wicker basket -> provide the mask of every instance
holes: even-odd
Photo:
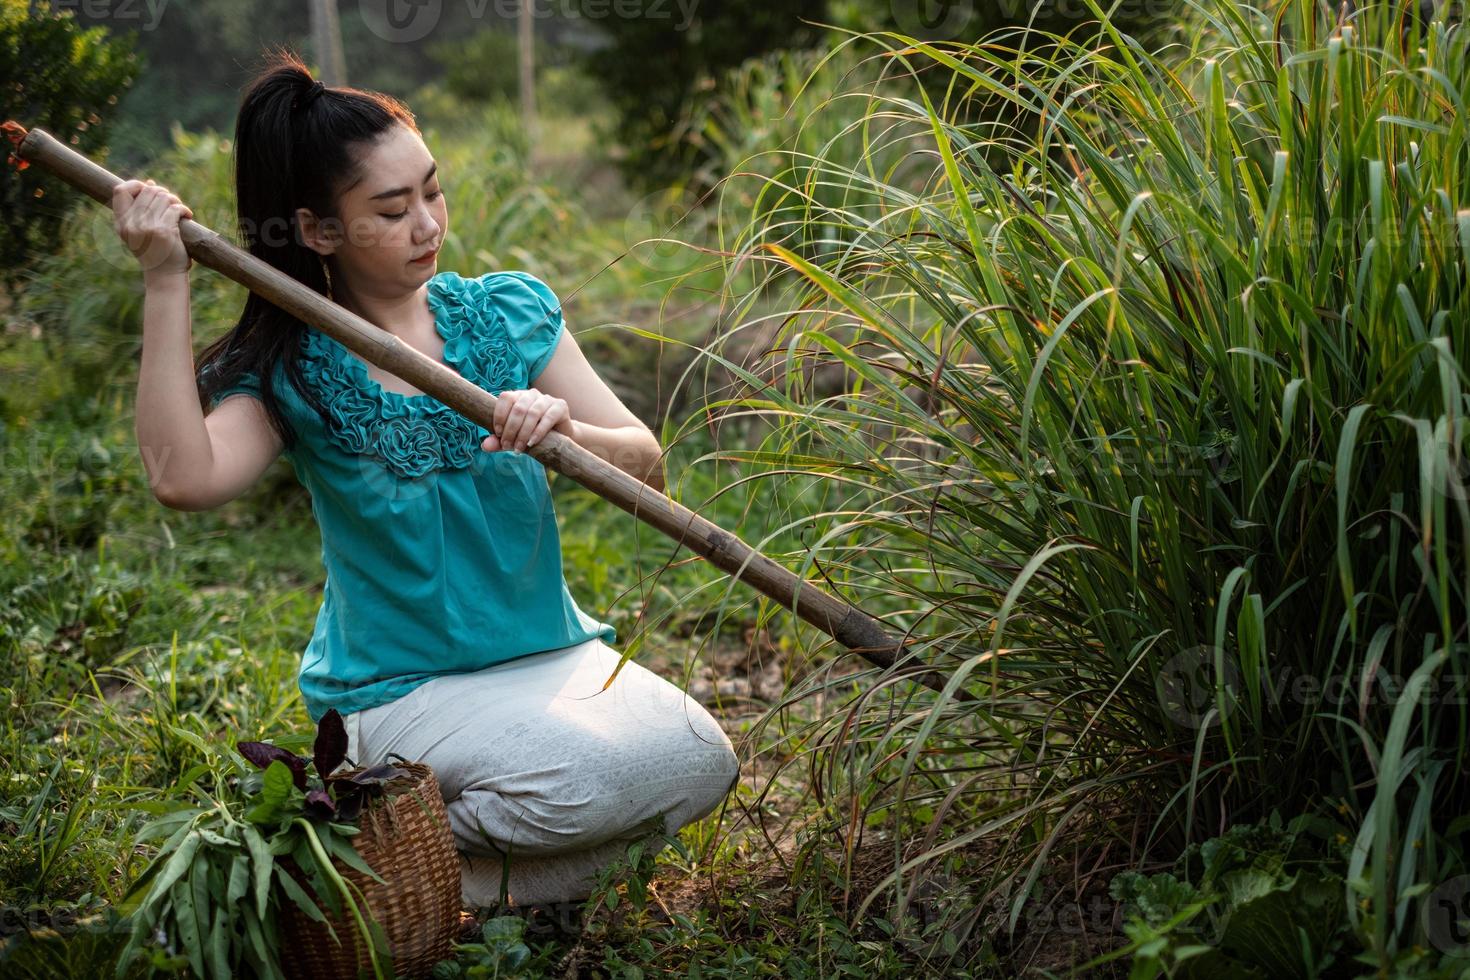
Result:
[[[335,865],[340,874],[362,891],[368,912],[384,929],[392,949],[392,962],[382,964],[394,977],[427,978],[434,963],[450,956],[450,945],[457,931],[461,897],[459,859],[436,777],[428,764],[399,762],[415,779],[408,789],[365,806],[359,824],[361,831],[350,839],[355,849],[387,883],[383,885],[339,861]],[[291,980],[356,980],[372,974],[367,945],[348,909],[336,914],[316,896],[300,867],[287,854],[279,859],[284,868],[320,906],[341,942],[334,940],[325,923],[313,920],[293,903],[286,903],[279,925],[282,969]]]

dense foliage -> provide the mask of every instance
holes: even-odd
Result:
[[[1076,0],[1041,32],[970,36],[904,21],[906,8],[833,3],[838,24],[899,29],[740,61],[694,103],[682,132],[705,156],[658,195],[615,185],[585,117],[546,128],[561,149],[533,173],[513,104],[437,94],[427,139],[441,165],[453,217],[444,268],[528,268],[555,285],[583,350],[669,449],[670,494],[914,638],[916,655],[951,679],[944,696],[878,670],[564,479],[553,480],[570,588],[618,627],[622,647],[709,704],[740,738],[746,775],[725,813],[686,828],[658,865],[642,851],[600,883],[585,933],[552,941],[518,920],[492,919],[443,976],[639,975],[1012,976],[1040,969],[1151,977],[1461,977],[1465,960],[1467,703],[1470,514],[1465,347],[1470,341],[1470,42],[1452,4],[1198,1],[1140,36],[1092,0]],[[204,515],[162,512],[146,492],[129,428],[141,288],[102,208],[68,216],[62,250],[37,262],[0,347],[0,445],[19,463],[0,471],[0,694],[14,706],[0,732],[0,902],[36,914],[112,909],[149,860],[127,812],[197,800],[220,732],[266,738],[305,724],[294,673],[315,613],[319,550],[306,497],[281,466],[240,502]],[[181,131],[154,171],[215,228],[228,228],[227,141]],[[0,968],[36,977],[44,954],[80,976],[111,968],[126,931],[0,950]],[[202,273],[193,278],[197,343],[239,311],[239,288]],[[992,4],[928,7],[989,14]]]
[[[97,156],[105,146],[114,108],[139,71],[139,63],[129,39],[112,37],[105,29],[83,29],[69,11],[58,11],[23,0],[0,0],[0,120],[14,120],[26,127],[40,127],[84,153]],[[16,271],[33,255],[53,250],[60,238],[59,217],[80,195],[36,173],[7,165],[0,180],[0,275],[13,285]]]
[[[1186,845],[1279,810],[1328,816],[1352,847],[1344,868],[1346,921],[1373,968],[1405,969],[1437,953],[1424,912],[1466,871],[1467,667],[1470,589],[1466,347],[1470,340],[1470,132],[1460,108],[1470,94],[1470,39],[1453,20],[1419,21],[1417,3],[1373,4],[1353,12],[1292,0],[1259,11],[1224,2],[1201,4],[1180,46],[1155,54],[1114,28],[1097,41],[1029,36],[1024,47],[888,42],[893,59],[949,73],[955,99],[1000,103],[1024,124],[959,125],[976,107],[881,96],[869,118],[925,124],[933,180],[917,190],[870,162],[894,127],[874,125],[874,152],[808,159],[811,180],[764,188],[815,222],[843,222],[857,243],[813,262],[780,242],[796,222],[751,221],[737,251],[740,262],[763,256],[788,302],[759,390],[728,404],[772,423],[760,450],[730,454],[828,484],[845,519],[813,553],[829,576],[882,551],[893,567],[880,581],[852,574],[855,595],[890,594],[914,611],[902,621],[973,702],[919,700],[891,681],[820,732],[831,793],[873,806],[925,802],[936,809],[932,852],[904,859],[905,880],[956,846],[999,848],[988,893],[1005,897],[1014,925],[1048,859],[1080,863],[1121,842],[1132,861],[1170,858]],[[812,384],[827,368],[846,378],[836,391]],[[813,189],[845,189],[837,209]]]

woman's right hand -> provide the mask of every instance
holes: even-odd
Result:
[[[181,239],[179,224],[181,218],[192,218],[192,211],[173,193],[150,179],[146,181],[125,180],[114,189],[112,201],[116,231],[128,249],[138,260],[146,277],[187,273],[192,263]]]

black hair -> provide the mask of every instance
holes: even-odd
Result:
[[[419,132],[413,115],[404,104],[386,94],[347,87],[326,87],[316,80],[298,56],[284,48],[273,50],[245,90],[236,121],[232,150],[240,242],[251,254],[325,296],[331,261],[304,245],[295,218],[296,208],[306,207],[320,218],[336,218],[336,195],[361,177],[354,144],[370,143],[397,123]],[[297,358],[306,323],[251,291],[236,326],[201,352],[195,368],[201,403],[206,412],[214,395],[253,370],[260,379],[261,399],[273,426],[288,449],[295,445],[297,432],[282,410],[275,389],[275,369],[280,363],[289,382],[325,420],[326,411],[318,394],[303,376]]]

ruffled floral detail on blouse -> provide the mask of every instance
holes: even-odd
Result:
[[[490,431],[428,395],[408,395],[386,389],[368,375],[366,364],[334,338],[315,329],[305,331],[301,361],[303,369],[321,391],[327,410],[327,436],[346,453],[370,456],[400,477],[416,478],[442,468],[465,468],[475,461]],[[462,376],[492,393],[524,387],[527,368],[484,284],[480,279],[459,279],[459,290],[437,277],[430,281],[428,297],[436,328],[445,342],[444,361]]]

